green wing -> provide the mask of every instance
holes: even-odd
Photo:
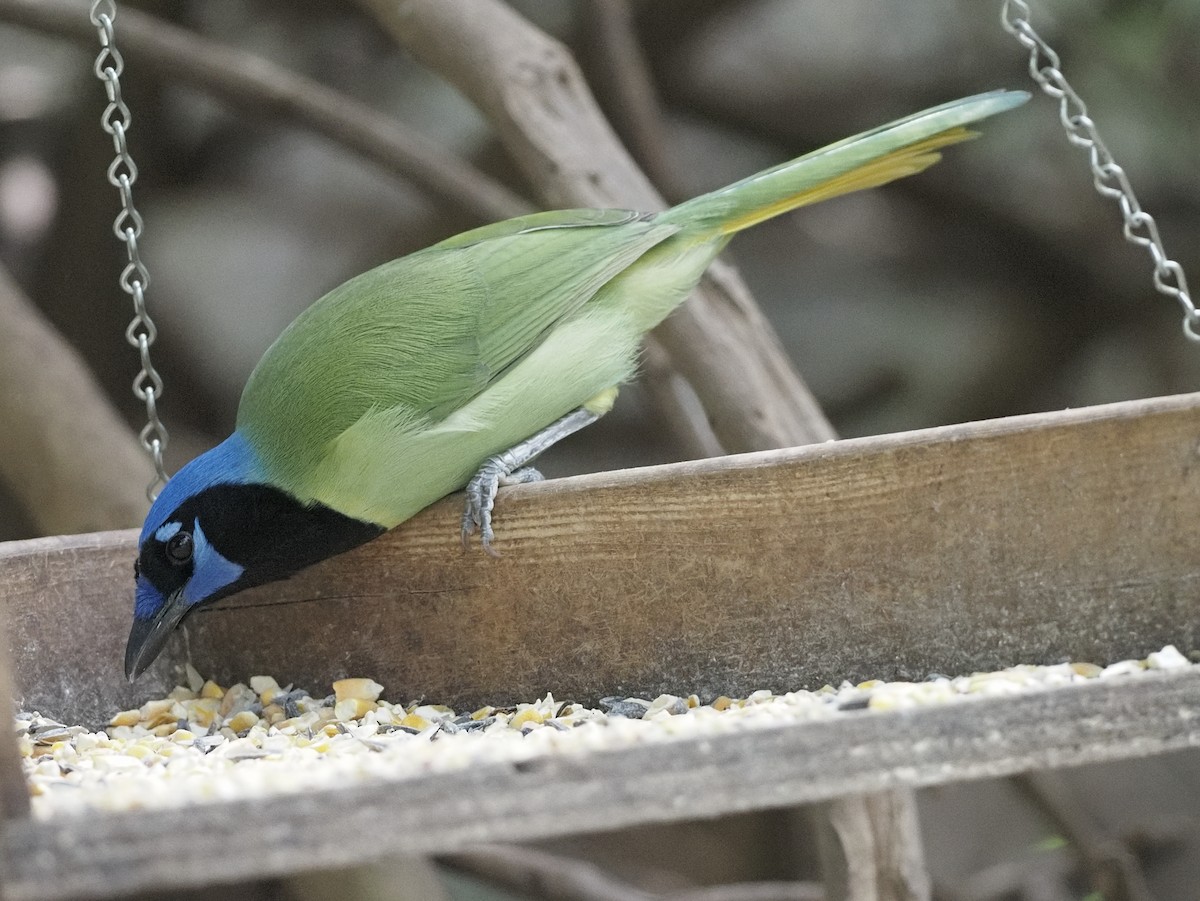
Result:
[[[468,232],[360,275],[325,295],[297,318],[269,348],[248,381],[238,411],[238,427],[259,454],[268,473],[281,486],[306,498],[311,488],[308,480],[335,439],[369,413],[400,409],[403,417],[437,423],[469,402],[540,345],[555,326],[580,311],[603,285],[679,229],[627,211],[579,210],[535,214]]]

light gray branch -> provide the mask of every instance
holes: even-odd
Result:
[[[442,859],[454,869],[468,873],[529,898],[559,901],[824,901],[825,894],[820,887],[806,882],[777,882],[743,883],[688,889],[662,894],[641,889],[607,872],[596,864],[586,860],[522,846],[498,845],[482,845]]]
[[[271,116],[309,129],[411,181],[486,223],[530,212],[532,205],[509,189],[396,120],[322,84],[288,70],[254,54],[232,48],[122,4],[115,20],[117,46],[131,64],[148,69],[165,78],[195,86],[244,113]],[[96,32],[88,19],[85,6],[68,0],[0,0],[0,20],[61,36],[98,49]]]
[[[44,534],[71,534],[139,525],[148,505],[143,491],[153,472],[130,429],[122,421],[78,354],[34,307],[5,270],[0,267],[0,424],[0,475]]]
[[[925,865],[914,792],[903,788],[840,798],[818,806],[814,811],[821,847],[826,888],[830,901],[929,901],[931,894],[930,880]]]
[[[551,207],[623,207],[642,210],[661,210],[664,202],[629,156],[603,116],[568,51],[497,0],[359,0],[412,55],[450,80],[488,116],[514,159]],[[719,264],[694,297],[655,331],[679,372],[691,382],[723,447],[732,453],[828,440],[835,434],[783,352],[779,340],[732,269]]]

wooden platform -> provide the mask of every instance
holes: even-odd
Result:
[[[449,498],[390,534],[291,579],[245,593],[193,616],[188,636],[194,665],[225,685],[261,671],[318,691],[344,675],[371,675],[394,697],[422,697],[455,705],[511,702],[553,690],[557,697],[586,701],[613,694],[698,693],[711,696],[869,678],[912,678],[1066,659],[1105,661],[1138,656],[1171,642],[1186,650],[1200,646],[1200,558],[1193,535],[1200,508],[1200,395],[1189,395],[560,480],[502,490],[497,509],[500,560],[461,550],[458,535],[459,498]],[[131,615],[135,532],[120,532],[0,544],[0,593],[8,608],[16,681],[30,707],[77,721],[96,722],[174,684],[186,647],[182,635],[137,686],[126,685],[121,668]]]
[[[343,674],[371,675],[390,695],[457,704],[527,700],[546,691],[580,702],[615,694],[735,694],[866,678],[912,678],[1074,658],[1104,663],[1175,644],[1186,652],[1200,646],[1200,600],[1194,532],[1200,501],[1200,395],[1187,395],[506,488],[497,505],[499,561],[458,547],[458,498],[451,498],[375,542],[282,583],[249,592],[193,617],[187,638],[195,666],[226,684],[263,671],[318,691]],[[751,734],[433,777],[386,787],[74,822],[11,820],[4,836],[5,890],[14,898],[189,884],[211,879],[217,857],[223,878],[276,873],[299,864],[330,866],[383,854],[444,852],[472,841],[527,838],[797,803],[896,785],[919,785],[1158,752],[1200,743],[1200,680],[1190,671],[908,713],[860,716]],[[69,720],[94,723],[169,688],[185,650],[182,636],[136,687],[125,684],[120,665],[131,613],[133,532],[0,544],[0,595],[8,617],[14,678],[26,705]]]
[[[478,842],[511,842],[787,806],[895,786],[920,786],[1156,753],[1200,744],[1200,675],[1164,674],[904,713],[859,713],[843,719],[602,753],[526,761],[384,785],[354,786],[262,801],[194,806],[185,809],[9,824],[0,849],[8,867],[5,901],[41,901],[79,896],[102,897],[151,888],[166,889],[358,863],[391,854],[445,854]]]

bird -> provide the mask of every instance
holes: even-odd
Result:
[[[154,501],[141,529],[135,566],[134,617],[126,648],[125,671],[131,683],[156,659],[175,629],[193,609],[253,586],[281,579],[373,539],[442,497],[466,488],[461,534],[464,545],[477,529],[483,549],[494,553],[493,504],[499,485],[539,479],[531,462],[549,446],[600,418],[613,406],[619,388],[635,374],[642,337],[682,302],[735,233],[790,210],[920,172],[940,159],[940,149],[975,136],[966,126],[1026,102],[1028,92],[996,90],[946,103],[856,135],[657,213],[595,208],[540,212],[476,228],[358,275],[320,298],[297,317],[265,352],[244,386],[232,435],[178,470]]]

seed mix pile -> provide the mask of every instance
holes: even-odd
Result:
[[[1195,666],[1172,645],[1141,660],[1127,660],[1104,667],[1088,663],[1016,666],[1002,671],[952,678],[936,674],[923,683],[873,681],[777,694],[763,689],[741,699],[722,697],[703,705],[697,697],[607,698],[598,709],[556,701],[552,695],[510,708],[486,707],[462,714],[442,705],[382,701],[383,686],[367,678],[335,681],[332,694],[321,699],[262,675],[224,689],[187,666],[187,685],[177,687],[168,696],[116,714],[104,731],[66,725],[32,712],[17,713],[16,728],[36,816],[177,806],[341,786],[354,781],[409,778],[478,764],[520,760],[555,753],[577,753],[850,715],[860,711],[895,711],[967,699],[1016,694],[1070,684]]]

